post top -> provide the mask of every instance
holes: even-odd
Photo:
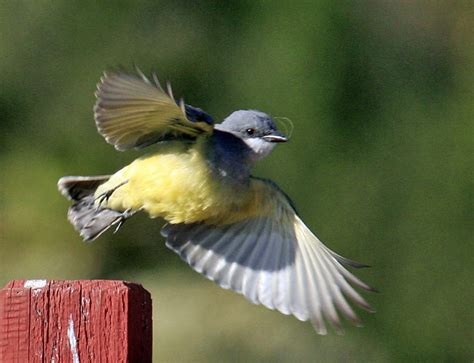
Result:
[[[17,280],[13,280],[6,284],[3,289],[41,289],[45,288],[50,289],[78,288],[85,289],[98,289],[102,290],[115,289],[113,290],[122,289],[143,289],[142,285],[137,283],[120,280],[57,280],[35,279],[21,279]]]

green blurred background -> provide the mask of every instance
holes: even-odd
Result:
[[[154,360],[162,362],[210,362],[231,361],[254,362],[343,362],[472,361],[474,357],[473,219],[474,111],[474,7],[472,1],[319,1],[300,3],[285,1],[191,2],[183,1],[87,2],[9,1],[0,3],[0,285],[19,278],[85,279],[105,278],[138,281],[151,291],[154,302]],[[366,296],[379,312],[373,315],[361,312],[366,328],[348,327],[345,336],[317,336],[310,325],[248,303],[240,296],[221,289],[194,272],[166,247],[159,233],[162,222],[141,216],[128,221],[118,235],[107,234],[93,244],[83,244],[66,219],[67,201],[57,192],[56,181],[62,175],[89,175],[111,173],[141,154],[137,152],[118,153],[97,134],[92,115],[95,85],[105,67],[121,65],[131,68],[135,62],[148,74],[154,68],[162,80],[172,80],[175,94],[202,108],[219,120],[235,109],[250,108],[290,118],[295,126],[291,142],[281,146],[257,167],[254,174],[274,179],[294,200],[304,220],[328,246],[343,255],[374,266],[357,274],[383,292]]]

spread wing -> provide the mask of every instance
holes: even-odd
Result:
[[[361,325],[360,321],[349,304],[348,299],[368,311],[374,311],[370,306],[350,284],[369,291],[373,290],[347,270],[346,266],[363,267],[365,266],[342,257],[327,248],[308,228],[297,215],[288,198],[273,183],[254,179],[253,182],[264,183],[271,198],[268,202],[273,204],[271,215],[252,217],[236,223],[224,225],[192,224],[167,224],[161,233],[167,238],[167,246],[173,250],[196,270],[226,289],[231,289],[243,295],[254,304],[262,304],[271,309],[276,309],[285,314],[291,314],[301,320],[310,320],[318,333],[327,334],[325,320],[329,321],[339,333],[343,331],[336,308],[347,318],[356,325]]]
[[[181,100],[179,106],[174,99],[170,85],[168,83],[168,94],[163,89],[154,74],[152,82],[142,74],[136,75],[118,72],[105,72],[98,85],[96,95],[97,100],[94,109],[95,121],[99,132],[110,144],[114,145],[116,149],[121,151],[133,148],[142,148],[157,142],[179,138],[192,139],[204,133],[212,133],[213,127],[212,117],[200,109],[187,105]]]

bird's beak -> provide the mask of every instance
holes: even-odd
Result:
[[[270,134],[266,135],[262,137],[262,139],[268,142],[277,143],[287,142],[288,140],[288,138],[279,132],[278,131],[274,131]]]

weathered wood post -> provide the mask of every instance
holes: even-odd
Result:
[[[0,362],[72,362],[76,363],[91,362],[152,362],[152,308],[150,294],[140,285],[123,281],[89,280],[70,281],[42,280],[17,280],[9,282],[0,292]]]

